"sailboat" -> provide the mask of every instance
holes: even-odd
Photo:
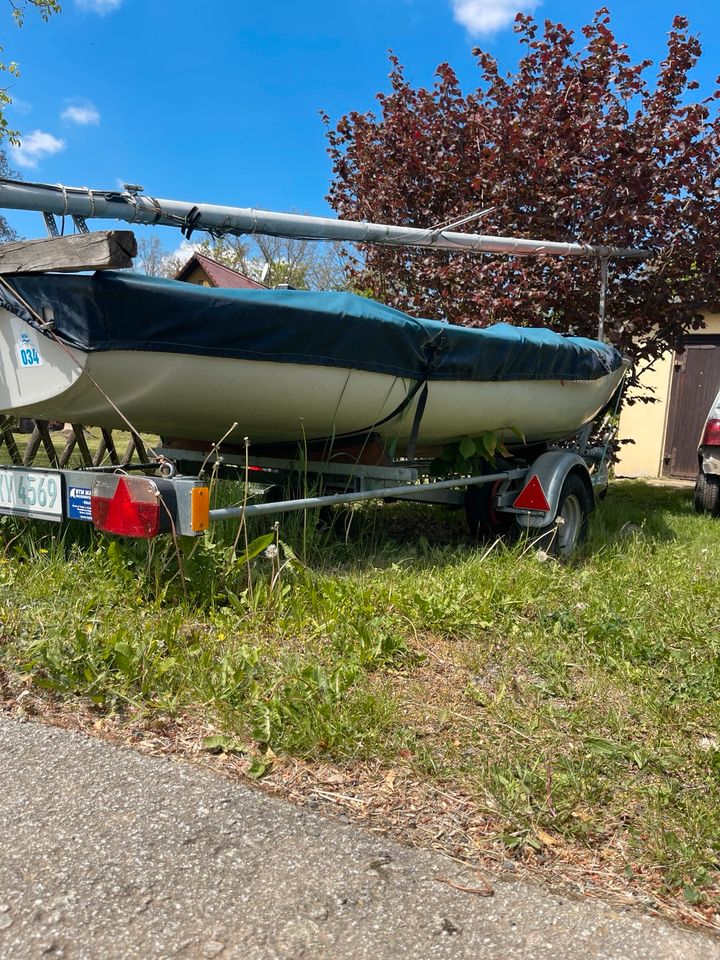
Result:
[[[0,291],[0,412],[34,419],[54,419],[109,428],[133,426],[140,431],[204,442],[241,442],[246,436],[254,444],[348,440],[377,435],[400,456],[410,446],[431,451],[461,438],[496,430],[509,446],[554,441],[573,435],[594,418],[617,389],[629,364],[613,347],[603,342],[503,324],[477,329],[413,317],[366,298],[347,293],[282,290],[222,290],[114,271],[91,274],[28,274],[9,277]],[[0,206],[42,210],[51,224],[55,215],[71,214],[81,230],[90,215],[181,226],[186,234],[195,229],[241,233],[251,230],[285,235],[512,253],[609,257],[644,255],[640,251],[458,233],[449,228],[435,231],[159,200],[134,193],[0,181]]]

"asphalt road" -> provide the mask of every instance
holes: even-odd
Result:
[[[432,854],[400,847],[349,825],[334,822],[180,762],[144,756],[65,730],[0,717],[0,957],[4,960],[43,958],[74,960],[153,960],[172,957],[256,960],[311,958],[392,960],[444,958],[552,960],[645,960],[720,960],[720,942],[632,913],[622,913],[600,903],[569,899],[516,880],[494,879],[495,896],[483,898],[456,890],[436,878],[462,878],[455,864]]]

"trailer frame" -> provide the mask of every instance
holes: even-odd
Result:
[[[123,494],[134,491],[144,502],[157,501],[158,520],[151,532],[134,530],[134,536],[153,536],[162,533],[194,537],[204,534],[211,524],[310,510],[328,509],[372,500],[417,502],[465,509],[472,530],[490,536],[514,533],[534,537],[548,552],[567,557],[582,539],[597,496],[605,494],[608,479],[604,448],[589,448],[587,428],[577,437],[573,448],[548,448],[531,458],[512,456],[474,475],[431,478],[429,460],[400,460],[383,465],[307,461],[302,458],[253,456],[215,449],[210,452],[160,446],[150,449],[140,437],[132,437],[121,460],[111,431],[102,430],[101,450],[93,456],[83,439],[85,427],[73,424],[61,456],[54,450],[47,422],[34,423],[30,442],[22,455],[8,417],[0,423],[0,440],[11,454],[12,464],[0,466],[0,513],[38,520],[90,522],[104,532],[125,532],[104,526],[94,500],[114,496],[122,478]],[[216,478],[229,476],[245,483],[243,500],[231,506],[210,506],[210,485]],[[52,512],[37,503],[38,496],[46,496],[49,482],[61,498],[61,508],[54,502]],[[49,458],[50,466],[33,465],[41,450]],[[569,502],[566,490],[570,476],[578,478]],[[68,465],[73,451],[83,460],[77,468]],[[261,503],[251,502],[262,490],[266,498]],[[252,497],[247,496],[248,484],[255,488]],[[529,500],[522,495],[531,488]]]

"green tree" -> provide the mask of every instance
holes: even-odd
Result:
[[[0,214],[0,243],[12,242],[19,239],[17,232],[12,228],[5,217]],[[10,165],[5,152],[0,149],[0,178],[7,179],[17,178],[18,174]]]
[[[289,238],[255,235],[248,239],[231,236],[204,240],[197,250],[221,263],[271,287],[286,284],[298,289],[325,290],[338,290],[347,288],[344,266],[340,253],[340,245],[297,238]]]
[[[61,12],[61,7],[58,0],[8,0],[14,22],[19,27],[23,27],[25,15],[29,11],[36,11],[45,22],[54,14]],[[18,131],[11,129],[5,116],[5,108],[12,103],[12,98],[9,93],[7,87],[0,87],[0,141],[7,138],[13,143],[19,143]],[[19,67],[17,62],[0,60],[0,72],[4,72],[13,77],[19,77]],[[4,52],[4,48],[0,45],[0,57]]]
[[[255,279],[257,271],[257,266],[251,256],[250,246],[239,237],[231,236],[212,238],[205,237],[197,248],[198,252],[220,263]]]
[[[186,261],[186,258],[168,252],[162,245],[160,238],[156,234],[149,237],[137,237],[138,252],[132,270],[149,276],[169,278],[174,278],[177,273]]]
[[[297,289],[320,290],[338,290],[347,289],[344,264],[341,256],[339,244],[325,243],[300,239],[258,236],[243,238],[229,235],[222,237],[207,237],[198,244],[193,244],[197,252],[272,288],[282,284],[287,284]],[[133,269],[146,275],[173,278],[189,259],[190,249],[185,256],[166,251],[158,236],[138,238],[138,254]]]
[[[26,13],[30,10],[36,11],[45,22],[53,15],[60,12],[62,8],[57,0],[8,0],[13,20],[18,27],[22,27]],[[11,129],[5,116],[5,108],[13,101],[6,87],[0,87],[0,144],[5,138],[15,145],[19,143],[18,131]],[[0,243],[11,242],[20,238],[4,216],[0,215]],[[7,179],[17,178],[18,174],[10,165],[5,151],[0,148],[0,177]],[[0,59],[0,73],[4,72],[16,79],[19,75],[19,67],[15,61],[6,62]],[[0,45],[0,58],[5,49]]]

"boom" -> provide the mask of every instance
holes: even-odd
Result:
[[[244,208],[161,199],[142,195],[141,188],[127,185],[124,191],[111,191],[0,179],[0,208],[42,211],[52,228],[55,216],[72,216],[83,230],[85,220],[92,218],[122,220],[130,223],[176,226],[187,236],[197,229],[214,234],[260,234],[316,240],[327,240],[516,255],[550,255],[607,258],[646,258],[649,252],[638,249],[461,233],[445,228],[422,228],[353,221]]]

